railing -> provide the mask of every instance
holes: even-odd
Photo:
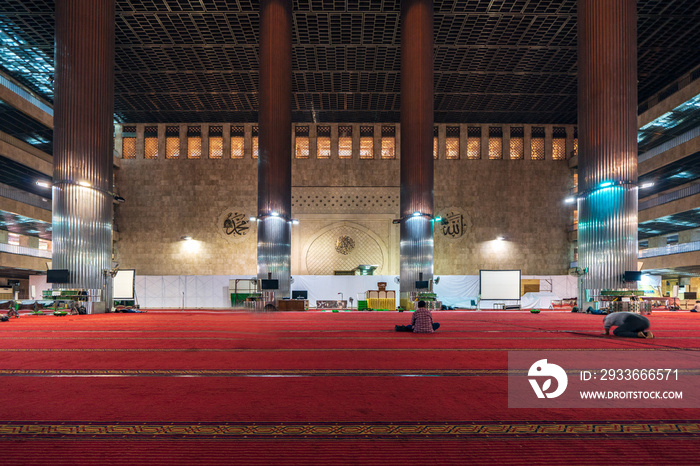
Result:
[[[40,196],[17,189],[4,184],[0,184],[0,197],[4,197],[10,199],[43,209],[51,211],[52,207],[52,203],[48,198],[45,202]]]
[[[700,184],[696,184],[668,193],[660,195],[657,197],[644,201],[639,202],[639,210],[643,210],[674,201],[700,193]]]
[[[12,82],[4,76],[0,75],[0,85],[4,86],[13,92],[17,95],[38,108],[52,116],[53,116],[53,109],[48,105],[44,103],[40,100],[31,94]]]
[[[645,258],[677,254],[689,252],[700,251],[700,240],[695,242],[681,243],[654,248],[650,248],[639,251],[638,258]]]
[[[52,252],[50,251],[43,250],[8,244],[0,243],[0,252],[3,252],[13,254],[52,259]]]
[[[638,156],[638,163],[646,161],[660,154],[665,152],[674,147],[678,146],[695,138],[700,136],[700,126],[680,135],[672,139],[652,148]]]

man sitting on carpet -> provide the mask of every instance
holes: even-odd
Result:
[[[439,328],[440,324],[438,323],[434,323],[431,311],[425,307],[426,303],[422,300],[417,303],[417,308],[413,314],[411,324],[403,326],[399,325],[395,325],[395,331],[402,332],[427,333],[432,333]]]
[[[604,323],[605,335],[609,335],[610,329],[613,326],[618,327],[613,330],[613,334],[621,337],[654,338],[653,332],[648,331],[650,324],[649,320],[644,316],[630,312],[614,312],[607,315],[604,319]]]

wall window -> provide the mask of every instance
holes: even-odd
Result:
[[[392,125],[388,125],[386,126],[382,126],[381,151],[381,159],[396,159],[396,127]]]
[[[308,159],[310,151],[309,132],[309,126],[295,126],[295,157],[298,159]]]
[[[488,139],[489,159],[492,160],[501,160],[503,157],[503,127],[489,127],[489,141]]]
[[[532,127],[531,140],[531,160],[545,160],[545,131],[544,127]]]
[[[646,240],[640,240],[638,243],[639,250],[640,249],[648,249],[649,245],[649,243],[648,239]]]
[[[338,133],[339,137],[338,142],[338,154],[339,158],[343,159],[352,158],[352,126],[338,126]]]
[[[210,159],[223,159],[223,126],[217,125],[215,126],[209,126],[209,130],[208,134],[209,138],[209,146],[208,150]]]
[[[573,156],[577,156],[578,154],[578,131],[577,127],[575,128],[574,129],[573,149]]]
[[[553,129],[552,152],[553,160],[566,160],[566,128],[562,127],[554,127]]]
[[[520,160],[524,159],[524,127],[510,127],[510,143],[509,147],[510,151],[510,160]]]
[[[448,126],[446,129],[446,148],[445,159],[459,159],[460,143],[460,126]]]
[[[198,159],[202,156],[201,143],[201,126],[189,126],[187,133],[187,147],[188,151],[187,155],[188,159]]]
[[[19,246],[20,244],[20,235],[15,233],[8,233],[8,244],[10,245]]]
[[[438,147],[439,149],[438,142],[438,132],[439,130],[437,126],[434,126],[433,137],[433,157],[434,159],[438,159]]]
[[[477,160],[481,158],[481,127],[468,127],[467,132],[467,159],[473,160]]]
[[[679,240],[679,236],[676,232],[676,234],[673,234],[666,236],[666,244],[669,245],[673,245],[678,244]]]
[[[159,154],[158,153],[158,130],[157,126],[146,126],[144,130],[144,159],[157,159]]]
[[[317,159],[329,159],[331,155],[330,126],[317,126]]]
[[[122,159],[136,159],[136,126],[124,126],[122,133]]]
[[[360,159],[373,159],[374,155],[373,153],[374,143],[374,126],[367,125],[360,127]]]
[[[51,245],[51,241],[43,240],[44,239],[39,239],[38,244],[38,248],[39,250],[50,251],[52,250]]]
[[[230,135],[231,153],[230,155],[232,159],[242,159],[244,156],[244,126],[240,125],[241,126],[232,125],[230,131]]]
[[[166,153],[165,155],[166,159],[178,159],[180,150],[180,145],[179,126],[166,126]]]
[[[252,157],[253,159],[257,159],[259,155],[259,142],[258,127],[257,125],[252,127],[252,140],[251,138],[252,146]]]

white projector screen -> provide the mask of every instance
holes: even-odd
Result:
[[[118,271],[113,280],[113,299],[117,300],[134,299],[134,288],[135,270],[130,270],[119,270]]]
[[[521,270],[480,270],[480,296],[482,300],[520,300],[520,294]]]

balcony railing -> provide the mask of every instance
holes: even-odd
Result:
[[[32,248],[2,243],[0,243],[0,252],[3,252],[13,254],[52,259],[52,252],[50,251],[43,250]]]
[[[681,243],[654,248],[650,248],[639,251],[638,258],[646,258],[691,252],[700,251],[700,241],[695,242]]]
[[[52,210],[52,205],[51,200],[43,198],[37,195],[20,190],[1,183],[0,184],[0,197],[3,197],[46,210]]]
[[[651,199],[639,202],[639,211],[643,210],[674,201],[700,193],[700,184],[695,184],[669,193],[663,194]]]

